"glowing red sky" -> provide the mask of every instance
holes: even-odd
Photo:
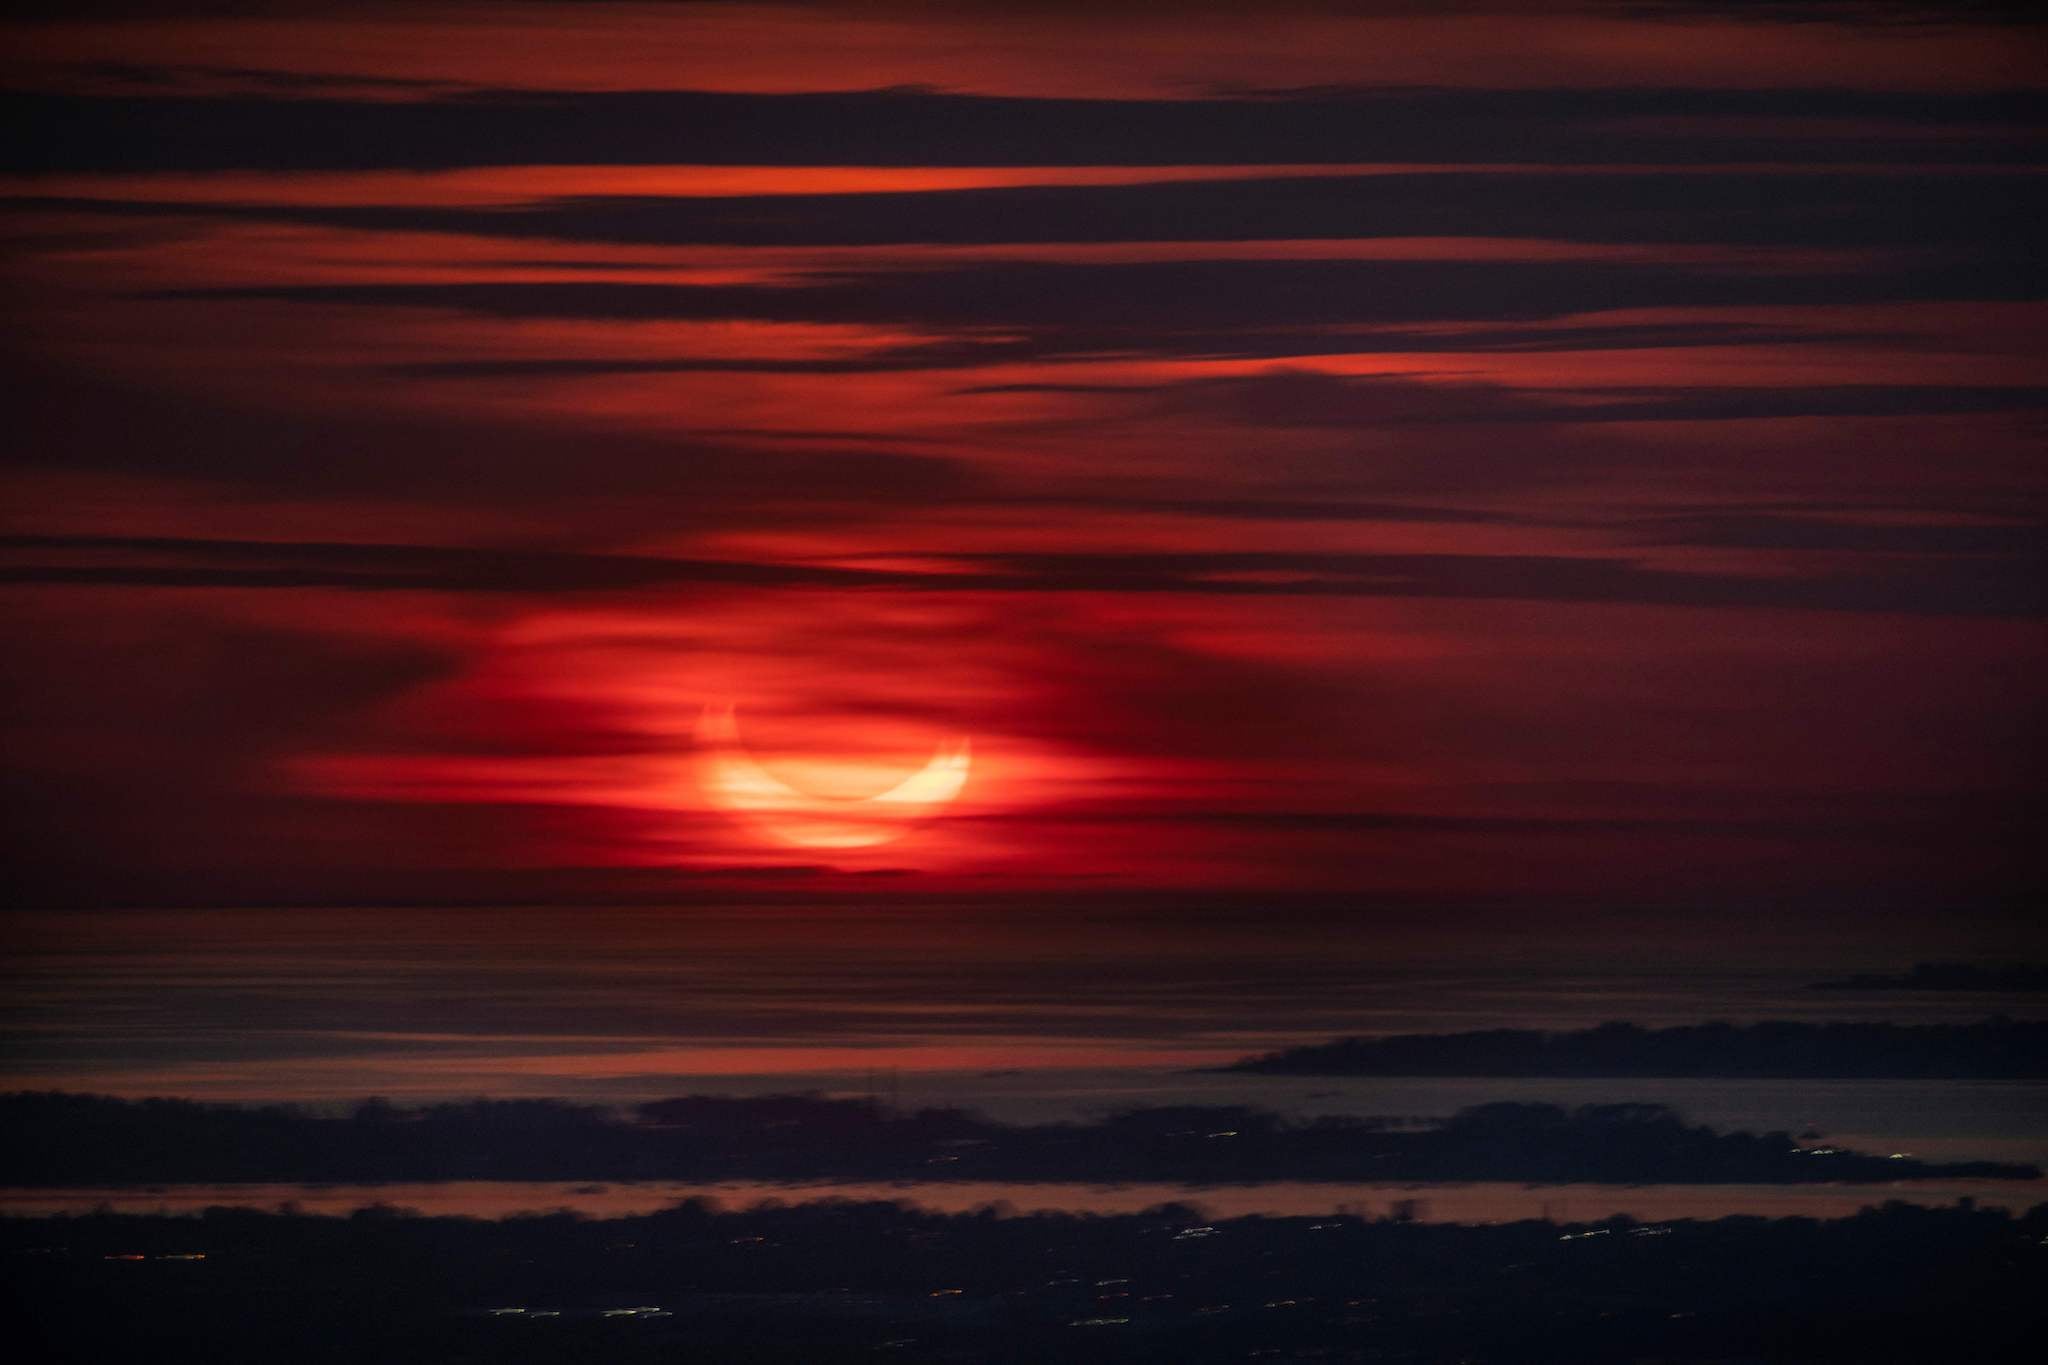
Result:
[[[4,468],[11,860],[29,902],[720,895],[755,885],[1641,899],[2017,895],[2039,884],[2026,815],[2039,770],[2043,52],[2039,28],[1894,3],[1474,4],[1219,6],[608,4],[54,7],[9,29],[1,68],[17,132],[0,158],[16,436]],[[692,765],[699,713],[735,700],[755,753],[783,773],[907,774],[953,734],[973,737],[973,774],[947,815],[875,850],[794,849],[708,806]]]

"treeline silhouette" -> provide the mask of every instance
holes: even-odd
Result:
[[[2040,1273],[2048,1205],[2016,1218],[2000,1210],[1885,1205],[1842,1220],[1727,1218],[1709,1222],[1443,1225],[1349,1216],[1208,1219],[1192,1206],[1166,1205],[1135,1215],[934,1213],[897,1204],[825,1202],[730,1211],[693,1200],[655,1214],[594,1221],[566,1213],[483,1221],[371,1209],[343,1218],[213,1208],[200,1216],[95,1215],[0,1219],[8,1334],[35,1360],[490,1362],[752,1361],[776,1365],[878,1359],[917,1362],[1239,1361],[1262,1358],[1400,1361],[2034,1361],[2044,1320]]]
[[[2048,1077],[2048,1021],[2019,1021],[1998,1017],[1963,1025],[1770,1021],[1741,1025],[1719,1022],[1656,1029],[1618,1021],[1568,1033],[1515,1029],[1343,1039],[1243,1059],[1218,1070],[1287,1075],[1672,1078],[1902,1078],[2035,1079]]]
[[[1898,990],[2023,993],[2048,993],[2048,964],[1983,965],[1959,962],[1921,962],[1907,972],[1896,974],[1862,974],[1814,983],[1814,989],[1865,991]]]
[[[284,1106],[249,1108],[162,1099],[136,1101],[58,1092],[0,1095],[0,1150],[10,1184],[31,1186],[240,1181],[342,1182],[563,1179],[862,1179],[1187,1182],[1475,1180],[1660,1183],[1891,1181],[1932,1177],[2038,1179],[2035,1166],[1985,1161],[1931,1162],[1801,1145],[1784,1133],[1715,1132],[1656,1104],[1483,1104],[1428,1123],[1329,1116],[1299,1122],[1248,1106],[1183,1106],[1137,1109],[1082,1123],[1011,1125],[952,1109],[891,1111],[870,1101],[795,1095],[748,1098],[696,1096],[646,1103],[626,1113],[556,1100],[481,1100],[408,1109],[373,1100],[337,1116]]]

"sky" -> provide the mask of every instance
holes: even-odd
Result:
[[[1317,4],[187,3],[27,5],[0,37],[0,211],[9,427],[0,482],[8,862],[27,906],[1031,896],[1298,898],[1318,903],[1891,908],[2011,922],[2040,890],[2041,618],[2044,37],[2017,7],[1844,2]]]

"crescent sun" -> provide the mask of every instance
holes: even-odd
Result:
[[[742,817],[782,841],[806,847],[855,849],[894,841],[954,800],[964,787],[971,763],[971,743],[964,735],[943,743],[923,767],[882,791],[865,797],[839,797],[811,793],[770,773],[749,754],[741,741],[734,707],[727,703],[707,705],[698,722],[699,776],[704,793],[712,804]]]

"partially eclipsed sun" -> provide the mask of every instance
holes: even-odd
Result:
[[[962,735],[941,746],[924,767],[874,795],[851,797],[821,795],[802,789],[766,771],[742,746],[733,705],[707,705],[698,723],[699,779],[710,803],[743,818],[779,840],[800,846],[822,848],[861,848],[890,842],[907,834],[916,823],[937,813],[957,797],[966,781],[971,761],[969,740]]]

